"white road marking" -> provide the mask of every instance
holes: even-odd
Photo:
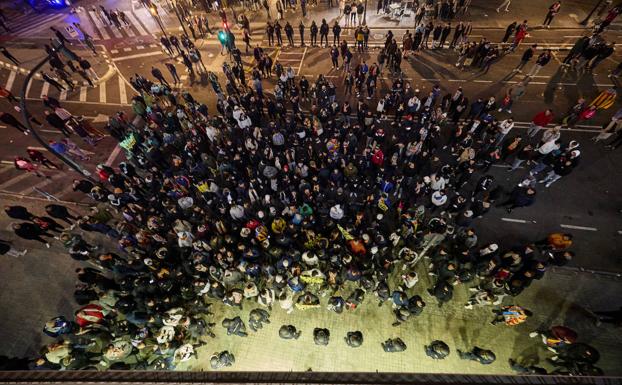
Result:
[[[87,87],[83,87],[85,86],[81,87],[80,88],[79,100],[82,102],[86,101],[87,91]]]
[[[507,218],[501,218],[501,220],[507,222],[524,223],[528,223],[528,221],[519,219]]]
[[[126,85],[122,77],[120,76],[118,76],[119,87],[120,99],[120,103],[123,104],[127,104],[127,100]]]
[[[7,82],[5,86],[6,89],[10,92],[14,83],[16,76],[17,73],[15,71],[11,71],[7,80]]]
[[[35,175],[24,171],[24,173],[17,176],[9,180],[2,184],[0,184],[0,190],[2,190],[7,187],[18,183],[24,179],[28,178],[30,176]]]
[[[106,103],[107,98],[106,97],[106,82],[101,82],[99,85],[99,98],[101,103]]]
[[[16,193],[22,195],[26,195],[33,191],[36,188],[40,189],[44,187],[52,182],[52,178],[44,178],[44,180],[38,183],[33,186],[29,186],[23,190]]]
[[[121,150],[121,146],[117,145],[112,152],[108,158],[105,163],[107,166],[111,166],[119,154]]]
[[[115,54],[119,52],[117,49],[112,49],[111,48],[110,53]]]
[[[128,35],[128,37],[134,37],[137,35],[134,32],[131,28],[132,27],[128,27],[124,28],[125,31]]]
[[[158,51],[154,52],[149,52],[132,55],[121,57],[112,58],[113,61],[120,61],[133,59],[145,57],[158,55],[162,55],[162,51]]]
[[[151,34],[147,31],[145,29],[142,25],[138,20],[133,11],[127,14],[127,15],[131,21],[131,24],[139,31],[140,35],[147,35]]]
[[[43,98],[43,96],[48,94],[49,90],[50,84],[46,82],[44,82],[42,88],[41,92],[40,97]]]
[[[302,58],[300,61],[300,64],[297,72],[297,76],[299,76],[300,72],[300,70],[302,67],[302,65],[306,56],[307,51],[307,47],[305,47],[304,50]]]
[[[27,99],[29,92],[32,85],[32,78],[28,83],[27,85],[25,94],[24,94]]]
[[[123,48],[124,53],[125,52],[129,52],[132,51],[132,48],[128,47],[127,47]]]
[[[563,228],[574,229],[579,230],[592,231],[596,231],[599,229],[592,227],[588,227],[571,225],[561,224],[560,226]]]
[[[113,36],[114,34],[116,38],[122,38],[124,37],[122,33],[114,27],[111,26],[110,28],[112,32]]]
[[[143,49],[146,47],[142,45],[138,45],[137,44],[136,49]]]
[[[89,13],[94,21],[95,27],[102,36],[102,40],[106,40],[110,39],[110,37],[105,28],[106,28],[99,19],[97,15],[93,11],[89,11]]]

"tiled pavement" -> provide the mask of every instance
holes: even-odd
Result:
[[[587,303],[594,309],[609,309],[621,305],[602,294],[621,292],[622,280],[566,270],[550,271],[542,281],[536,282],[513,302],[532,310],[535,314],[526,323],[513,328],[502,325],[489,325],[492,318],[491,308],[463,309],[469,294],[464,288],[455,289],[453,302],[439,309],[435,300],[425,293],[427,274],[409,294],[420,294],[428,305],[422,315],[397,327],[392,326],[394,319],[389,302],[378,308],[374,294],[367,295],[366,302],[355,311],[345,311],[341,315],[325,310],[327,297],[323,298],[321,308],[287,314],[277,305],[272,312],[270,323],[256,333],[248,330],[249,336],[245,338],[227,336],[220,323],[223,317],[234,317],[239,311],[222,305],[213,305],[217,337],[199,350],[198,359],[183,369],[209,370],[209,357],[216,351],[228,350],[235,355],[236,363],[227,370],[240,371],[356,371],[502,374],[511,372],[507,363],[508,358],[516,358],[552,369],[544,360],[552,355],[538,339],[529,338],[528,333],[537,328],[563,324],[579,331],[579,341],[590,343],[600,351],[602,359],[598,364],[608,375],[622,375],[622,368],[619,364],[622,360],[622,338],[618,330],[609,326],[595,327],[586,310]],[[491,365],[484,366],[474,362],[459,360],[455,349],[468,350],[474,345],[493,350],[497,356],[497,361]],[[432,361],[424,353],[423,346],[435,339],[445,340],[453,351],[445,361]],[[384,353],[379,342],[400,336],[409,348],[403,353]],[[303,332],[299,340],[283,340],[278,337],[278,330],[282,324],[292,324]],[[329,328],[332,337],[328,346],[316,346],[313,342],[312,332],[315,327]],[[354,330],[363,331],[365,341],[358,349],[349,348],[342,339],[346,333]],[[249,311],[256,307],[246,303],[241,317],[247,324]],[[511,303],[511,299],[506,297],[504,304]]]

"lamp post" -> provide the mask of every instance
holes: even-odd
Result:
[[[583,21],[580,22],[581,25],[586,26],[588,25],[589,20],[595,11],[596,11],[603,1],[604,0],[599,0],[594,7],[586,17]]]
[[[184,22],[181,17],[180,12],[179,14],[178,4],[177,0],[171,0],[172,2],[172,7],[184,32],[185,35],[189,36],[191,35],[188,35]]]
[[[150,12],[154,18],[155,18],[163,33],[166,38],[168,38],[168,37],[160,19],[157,8],[153,3],[149,8]]]
[[[30,114],[27,109],[26,100],[26,94],[28,87],[28,85],[36,71],[49,61],[51,55],[48,55],[29,72],[22,86],[21,92],[20,109],[26,126],[32,134],[32,135],[41,145],[45,149],[58,158],[64,163],[91,181],[92,182],[99,183],[91,177],[91,173],[87,170],[83,168],[72,160],[57,152],[52,149],[47,142],[40,137],[39,133],[35,130],[30,121]],[[52,48],[56,51],[58,47]]]

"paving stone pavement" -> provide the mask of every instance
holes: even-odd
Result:
[[[236,362],[228,371],[323,371],[327,372],[356,371],[495,374],[512,374],[507,362],[511,358],[552,369],[545,359],[554,355],[537,339],[528,338],[532,330],[562,324],[579,331],[579,341],[590,343],[601,352],[601,360],[598,365],[607,375],[622,376],[622,369],[619,364],[622,360],[622,339],[618,329],[608,326],[595,327],[587,309],[588,303],[593,310],[615,308],[616,304],[601,294],[619,292],[622,288],[622,279],[558,269],[548,273],[541,281],[535,282],[516,299],[505,297],[504,304],[515,303],[532,310],[535,314],[526,323],[512,328],[500,324],[495,326],[489,324],[493,317],[490,307],[466,310],[463,306],[470,294],[465,288],[456,288],[453,301],[439,309],[434,298],[424,292],[429,286],[426,275],[408,294],[420,294],[428,305],[421,315],[397,327],[392,326],[394,319],[389,302],[378,308],[374,294],[368,294],[363,304],[355,311],[345,311],[340,315],[326,310],[327,297],[321,298],[322,307],[288,314],[277,305],[271,313],[271,323],[255,333],[248,329],[249,337],[227,336],[220,324],[222,318],[240,315],[248,326],[248,314],[255,306],[245,303],[241,315],[238,310],[219,304],[213,306],[216,337],[198,350],[198,359],[179,369],[190,370],[209,370],[209,358],[216,351],[228,350],[235,355]],[[497,356],[497,362],[486,366],[473,362],[459,360],[455,349],[467,350],[474,346],[491,349]],[[433,361],[425,355],[423,346],[436,339],[444,340],[453,352],[444,361]],[[385,353],[380,346],[381,341],[399,336],[409,347],[403,353]],[[303,332],[299,340],[283,340],[278,337],[278,331],[282,324],[292,324]],[[364,344],[358,349],[349,348],[343,340],[347,331],[361,330],[364,335]],[[331,336],[329,346],[315,346],[312,333],[315,327],[329,328]]]

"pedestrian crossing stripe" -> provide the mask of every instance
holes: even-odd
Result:
[[[102,24],[102,22],[95,13],[94,11],[88,11],[88,13],[90,17],[92,23],[95,28],[96,32],[100,35],[103,40],[108,40],[110,37],[107,32],[105,28]]]
[[[48,15],[37,15],[31,14],[25,15],[12,19],[10,26],[12,30],[9,34],[17,36],[29,37],[43,30],[49,30],[49,27],[60,22],[69,15],[62,13],[58,14]]]

